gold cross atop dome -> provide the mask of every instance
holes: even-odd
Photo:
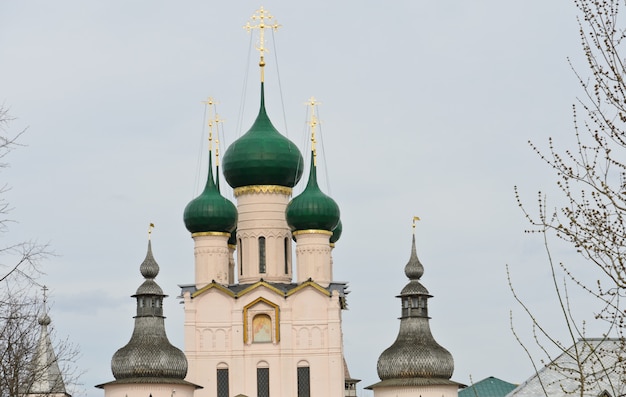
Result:
[[[313,163],[316,167],[316,142],[317,144],[315,129],[318,124],[318,120],[315,113],[316,107],[321,102],[317,102],[315,98],[311,97],[306,104],[310,106],[311,119],[309,120],[309,125],[311,129],[311,147],[313,158]]]
[[[254,29],[258,29],[260,34],[258,47],[257,45],[256,48],[260,53],[260,60],[259,65],[261,69],[261,82],[264,82],[264,68],[265,64],[264,57],[264,53],[269,51],[265,47],[265,29],[271,29],[275,31],[282,26],[277,23],[272,15],[262,7],[251,16],[251,21],[248,21],[243,27],[246,31],[250,32]]]
[[[412,226],[413,230],[413,233],[415,233],[416,223],[416,221],[418,221],[421,219],[417,216],[413,216]]]
[[[226,120],[220,118],[216,110],[216,106],[218,103],[212,97],[208,97],[208,100],[201,102],[206,105],[208,115],[207,119],[209,148],[208,148],[210,153],[213,152],[213,130],[215,126],[216,137],[215,141],[216,145],[215,152],[217,165],[219,166],[219,131],[218,124]]]

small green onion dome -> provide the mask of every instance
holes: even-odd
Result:
[[[296,145],[278,132],[271,122],[266,112],[264,100],[264,87],[262,82],[261,89],[261,103],[259,113],[254,123],[248,132],[231,144],[225,153],[223,159],[224,176],[231,187],[235,188],[244,186],[259,185],[275,185],[289,187],[294,187],[301,178],[303,170],[303,158]]]
[[[316,172],[316,168],[314,164],[314,156],[312,156],[311,163],[311,169],[307,186],[301,194],[291,200],[286,209],[286,220],[292,231],[313,229],[331,231],[336,227],[340,219],[340,211],[338,206],[335,201],[320,190],[317,181]]]
[[[339,221],[335,227],[332,231],[333,235],[330,238],[330,242],[331,244],[335,244],[340,238],[342,233],[342,223],[340,219]]]
[[[206,185],[203,192],[189,203],[184,210],[184,222],[187,229],[190,233],[207,232],[221,232],[230,233],[236,228],[237,220],[237,209],[233,203],[221,195],[214,181],[212,170],[211,152],[209,152],[209,170]]]

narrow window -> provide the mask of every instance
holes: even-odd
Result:
[[[257,368],[257,397],[270,397],[269,380],[269,368]]]
[[[259,247],[259,273],[266,273],[266,250],[265,237],[259,237],[258,241]]]
[[[243,252],[242,240],[240,238],[239,240],[238,259],[240,271],[240,275],[243,275],[243,256],[242,252]]]
[[[308,366],[304,367],[297,367],[297,383],[298,391],[297,397],[310,397],[310,371]]]
[[[289,274],[288,261],[288,257],[289,249],[288,251],[289,244],[289,240],[286,236],[286,238],[284,238],[284,271],[286,275]]]
[[[217,368],[217,397],[230,397],[229,390],[229,372],[228,368]]]

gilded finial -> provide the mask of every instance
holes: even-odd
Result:
[[[48,287],[44,285],[42,288],[43,294],[43,298],[44,312],[46,311],[47,295]]]
[[[38,317],[38,321],[39,325],[45,326],[49,325],[51,321],[50,318],[47,313],[47,294],[48,288],[44,285],[43,287],[42,285],[43,297],[43,303],[42,314]]]
[[[313,96],[308,100],[307,104],[310,106],[311,110],[310,109],[311,118],[309,122],[309,125],[311,129],[311,148],[313,156],[313,163],[316,167],[316,158],[317,154],[316,149],[317,140],[316,139],[316,130],[315,132],[316,127],[319,123],[316,114],[316,106],[320,104],[320,102],[317,102]]]
[[[218,124],[224,121],[224,120],[220,118],[216,111],[216,107],[217,103],[211,96],[207,100],[202,102],[206,105],[208,109],[207,113],[208,113],[207,123],[208,129],[209,152],[212,153],[213,149],[213,132],[215,127],[216,135],[219,135]],[[219,146],[218,148],[219,142],[217,136],[215,140],[216,144],[216,149],[215,149],[217,165],[219,166]]]
[[[413,234],[415,233],[416,223],[416,221],[418,221],[421,219],[417,216],[413,216],[412,223]]]
[[[150,223],[149,225],[148,232],[148,240],[152,240],[151,239],[152,230],[153,230],[155,226],[154,223]]]
[[[264,57],[264,53],[268,52],[267,48],[265,48],[265,29],[271,29],[275,31],[282,26],[277,23],[272,15],[262,7],[251,16],[252,24],[249,20],[243,27],[249,33],[254,29],[259,29],[260,36],[259,39],[259,44],[255,47],[260,53],[260,59],[259,64],[261,71],[261,82],[264,82],[264,68],[265,64]]]
[[[216,167],[219,167],[219,139],[216,138],[215,142],[216,144],[215,152],[216,160]]]

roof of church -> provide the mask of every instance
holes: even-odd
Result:
[[[315,164],[315,152],[312,150],[309,178],[305,189],[297,196],[292,199],[285,210],[287,222],[292,231],[307,230],[318,230],[333,231],[336,227],[340,219],[340,212],[339,207],[333,199],[320,190],[317,180],[317,168]]]
[[[38,318],[38,322],[41,327],[40,334],[34,357],[31,364],[34,377],[32,382],[27,389],[26,395],[46,395],[61,394],[69,396],[66,390],[65,385],[53,347],[48,330],[48,325],[52,322],[47,312],[45,296],[44,299],[43,314]]]
[[[343,360],[344,374],[345,382],[348,383],[355,384],[361,381],[360,379],[352,378],[349,371],[346,360],[344,355]]]
[[[162,301],[165,296],[154,279],[159,274],[159,266],[152,255],[151,241],[149,241],[146,257],[140,266],[140,271],[145,280],[133,296],[137,299],[137,311],[133,333],[128,343],[114,354],[111,363],[111,368],[116,381],[96,386],[101,388],[111,384],[144,383],[160,383],[191,384],[183,380],[187,373],[188,364],[184,353],[170,343],[165,332]]]
[[[376,388],[390,386],[457,385],[461,385],[450,380],[454,367],[453,357],[450,352],[437,343],[431,333],[427,308],[427,299],[431,297],[419,281],[424,271],[423,266],[417,257],[415,245],[415,235],[413,235],[410,259],[405,267],[405,274],[410,279],[409,283],[402,291],[400,297],[402,301],[402,315],[400,319],[400,328],[396,341],[380,355],[377,366],[378,375],[381,381],[367,388]]]
[[[229,200],[222,196],[213,178],[212,163],[212,154],[209,150],[209,160],[207,180],[204,190],[200,195],[187,204],[184,211],[183,218],[186,227],[190,233],[216,232],[230,233],[235,230],[237,222],[237,210],[234,204]]]
[[[552,397],[562,397],[574,395],[599,396],[616,397],[626,393],[626,385],[623,378],[626,368],[626,361],[624,360],[625,340],[620,338],[616,339],[598,338],[583,338],[552,361],[508,394],[507,397],[527,397],[541,395],[548,395]],[[581,386],[579,365],[586,378],[583,393],[581,393]]]
[[[261,185],[275,185],[291,188],[295,186],[302,176],[304,165],[302,156],[296,145],[280,133],[273,125],[266,112],[264,94],[264,83],[261,83],[261,101],[258,115],[254,123],[247,132],[228,147],[223,158],[223,173],[229,185],[234,188],[246,186]]]
[[[459,397],[503,397],[517,387],[516,385],[491,376],[486,378],[459,391]]]
[[[336,281],[332,282],[326,287],[321,286],[310,279],[302,283],[285,283],[267,282],[262,279],[257,282],[246,284],[238,284],[226,285],[220,284],[215,281],[199,289],[193,284],[178,285],[181,289],[181,297],[184,293],[189,292],[193,298],[198,296],[211,289],[215,288],[224,292],[233,297],[240,297],[260,287],[265,287],[282,296],[286,297],[306,287],[311,287],[330,296],[335,290],[338,294],[341,302],[342,309],[347,309],[346,295],[350,293],[347,282],[340,282]]]

